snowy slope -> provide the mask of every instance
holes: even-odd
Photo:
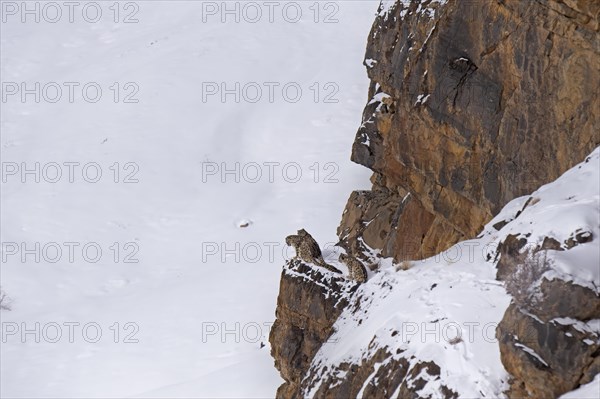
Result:
[[[319,350],[311,366],[314,371],[307,384],[310,388],[305,394],[309,397],[317,391],[325,376],[335,374],[340,364],[361,364],[382,348],[389,354],[379,366],[383,366],[395,359],[406,358],[412,367],[415,363],[433,361],[441,370],[439,378],[430,378],[419,394],[424,397],[442,397],[441,387],[445,386],[465,398],[484,397],[494,398],[503,397],[509,377],[501,362],[496,330],[510,302],[502,282],[496,280],[495,254],[497,246],[511,233],[527,238],[529,247],[538,247],[545,237],[553,237],[562,242],[577,232],[590,232],[594,240],[565,251],[548,251],[548,257],[554,261],[553,269],[544,276],[549,279],[557,278],[600,291],[600,247],[597,240],[600,236],[600,146],[583,162],[568,171],[555,181],[542,187],[531,195],[513,200],[488,224],[477,239],[462,242],[431,258],[406,264],[408,270],[398,270],[389,258],[381,261],[381,269],[359,288],[334,326],[335,333]],[[597,380],[568,397],[587,397],[598,385]],[[600,320],[590,320],[586,327],[600,338]],[[500,221],[509,221],[499,232],[492,226]],[[537,198],[523,210],[528,198]]]
[[[518,235],[527,239],[527,247],[534,248],[541,245],[545,237],[551,237],[562,244],[579,233],[591,234],[595,242],[600,235],[600,160],[600,151],[598,147],[585,161],[566,172],[553,182],[543,186],[529,196],[518,198],[510,202],[500,214],[486,226],[485,234],[494,234],[495,230],[492,226],[502,220],[513,220],[498,233],[498,238],[501,242],[508,234]],[[555,267],[550,277],[558,278],[578,284],[600,292],[600,247],[596,241],[595,245],[578,245],[568,251],[561,252],[551,251]]]
[[[592,382],[589,383],[573,391],[568,393],[561,396],[560,399],[594,399],[598,398],[600,391],[600,375],[597,375]]]
[[[25,21],[11,14],[1,25],[1,82],[36,84],[78,82],[72,103],[65,88],[62,99],[52,104],[53,92],[44,93],[38,104],[30,94],[23,103],[17,93],[2,101],[0,146],[4,179],[1,192],[2,289],[13,299],[12,311],[2,311],[1,395],[9,397],[271,397],[281,382],[266,346],[269,325],[273,320],[280,268],[289,252],[285,252],[283,238],[303,226],[322,243],[333,243],[340,214],[351,190],[369,188],[369,171],[350,163],[349,154],[369,83],[362,64],[365,43],[378,3],[370,1],[319,3],[317,15],[313,3],[300,3],[302,16],[296,24],[292,8],[282,15],[283,2],[269,22],[269,9],[262,8],[263,19],[248,23],[249,13],[237,21],[204,8],[208,2],[173,1],[141,1],[126,9],[123,3],[116,24],[110,2],[103,3],[103,17],[96,23],[87,22],[77,9],[71,24],[66,9],[59,23]],[[231,94],[222,102],[218,95],[203,98],[203,85],[225,82],[229,88],[254,82],[265,89],[261,100],[253,104],[251,91],[237,103]],[[204,174],[216,165],[233,169],[238,161],[242,167],[253,161],[261,166],[262,180],[252,184],[254,169],[239,177]],[[104,91],[96,104],[84,99],[81,86],[92,81]],[[298,102],[287,101],[279,88],[291,82],[304,91]],[[103,176],[93,184],[94,167],[82,176],[82,166],[95,161]],[[31,253],[22,259],[21,243],[32,249],[39,242],[39,264]],[[23,167],[32,168],[40,162],[40,183],[31,175],[20,175]],[[65,162],[79,162],[71,183]],[[279,83],[271,102],[264,82]],[[272,179],[264,162],[279,162]],[[64,243],[77,243],[72,262]],[[61,166],[62,178],[51,184],[55,175],[54,162]],[[93,248],[86,258],[80,249],[91,242]],[[96,247],[102,248],[102,258],[92,263]],[[73,343],[69,341],[69,322],[74,323]],[[64,252],[54,264],[56,245]],[[121,23],[126,16],[140,20],[136,23]],[[296,182],[294,171],[299,165],[302,175]],[[92,343],[97,328],[103,335]],[[294,163],[284,176],[283,165]],[[116,81],[120,96],[114,99]],[[21,335],[26,327],[35,333]],[[56,330],[63,334],[55,344]],[[234,251],[225,256],[223,247]]]

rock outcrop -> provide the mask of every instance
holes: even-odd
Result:
[[[371,82],[369,97],[352,151],[352,160],[374,170],[372,190],[352,193],[338,231],[342,245],[352,252],[365,252],[367,246],[395,259],[418,259],[434,255],[463,239],[472,238],[511,199],[531,192],[541,185],[555,179],[592,151],[600,142],[600,73],[600,2],[557,0],[521,1],[404,0],[382,7],[369,36],[365,62]]]
[[[352,150],[352,160],[373,170],[372,190],[352,192],[338,228],[339,245],[370,268],[377,269],[377,258],[393,258],[394,262],[423,259],[442,252],[459,241],[475,237],[508,202],[556,179],[600,145],[600,2],[567,0],[401,0],[383,1],[369,37],[365,62],[371,82],[368,102]],[[276,320],[270,336],[274,361],[285,381],[276,394],[278,398],[319,397],[422,397],[425,384],[428,397],[459,397],[460,386],[448,387],[443,377],[449,373],[434,362],[420,359],[399,343],[394,348],[378,345],[376,336],[369,335],[362,356],[352,358],[354,362],[320,363],[316,360],[334,332],[335,319],[350,320],[357,329],[368,316],[371,301],[383,300],[383,291],[392,289],[383,276],[395,267],[390,265],[378,277],[379,285],[371,298],[362,291],[372,280],[360,286],[341,277],[292,260],[282,273]],[[471,391],[489,397],[500,396],[506,387],[509,397],[555,397],[590,381],[600,370],[599,290],[547,277],[537,279],[535,307],[515,300],[498,308],[492,303],[488,311],[499,312],[496,321],[506,311],[496,331],[502,364],[510,376],[498,376],[490,386],[484,386],[488,370],[474,369],[469,372],[482,375]],[[504,236],[495,256],[488,252],[481,264],[492,269],[497,262],[497,280],[508,280],[525,261],[523,248],[528,242],[529,233]],[[531,251],[569,251],[581,245],[597,245],[597,238],[584,229],[567,238],[547,237]],[[489,224],[484,233],[492,237],[540,199],[531,197],[512,218]],[[483,285],[469,277],[470,273],[459,273],[447,289],[460,282],[471,281],[462,288]],[[426,298],[429,292],[447,282],[441,280],[413,291]],[[438,346],[436,350],[456,354],[462,340]],[[495,295],[507,295],[490,274]],[[477,298],[483,298],[491,288],[483,287]],[[426,321],[433,325],[447,317]],[[409,292],[402,300],[415,300]],[[461,361],[472,355],[466,351]],[[437,273],[449,273],[443,267]]]
[[[371,306],[376,298],[359,289],[361,284],[328,271],[322,270],[317,265],[308,265],[298,260],[292,260],[283,269],[277,308],[277,319],[272,327],[269,339],[275,364],[285,381],[278,389],[276,397],[281,399],[310,397],[319,398],[349,398],[353,397],[388,398],[397,393],[398,397],[417,399],[423,397],[419,392],[428,384],[439,382],[439,386],[432,397],[453,399],[459,396],[440,381],[441,369],[435,362],[421,360],[403,350],[380,346],[374,336],[368,349],[359,362],[341,362],[330,367],[315,363],[315,355],[325,344],[336,345],[341,337],[334,337],[334,324],[343,312],[350,313],[360,326],[367,309]],[[383,280],[378,288],[383,297],[392,290],[392,286]],[[398,331],[392,331],[391,336],[401,343],[402,339]]]
[[[333,324],[347,304],[349,295],[356,290],[357,284],[328,271],[321,271],[315,266],[310,266],[298,260],[290,260],[282,272],[280,288],[277,304],[276,320],[271,329],[269,340],[272,348],[271,353],[275,360],[275,365],[286,382],[278,389],[277,398],[296,398],[302,380],[314,356],[323,343],[329,338],[333,331]]]
[[[459,243],[443,254],[422,261],[404,262],[407,267],[396,267],[391,258],[380,259],[380,268],[361,284],[315,265],[307,265],[298,260],[290,262],[283,271],[276,320],[270,339],[277,367],[287,382],[277,391],[280,398],[372,397],[377,398],[449,398],[464,397],[555,398],[596,381],[600,371],[600,257],[598,242],[600,235],[600,152],[599,146],[589,157],[554,181],[531,194],[511,201],[483,230],[478,238]]]
[[[523,278],[523,270],[532,269],[542,272],[551,266],[544,251],[563,251],[562,247],[545,248],[547,242],[558,243],[556,239],[547,236],[540,248],[524,248],[528,240],[509,235],[499,247],[498,274],[500,278],[508,280],[507,287],[510,293],[514,284],[519,289],[534,294],[529,297],[513,294],[514,298],[496,331],[503,364],[512,377],[508,396],[512,398],[557,397],[591,381],[600,371],[600,297],[598,291],[558,279],[549,279],[542,275],[534,279]],[[582,243],[589,243],[588,238],[584,238]],[[590,235],[580,234],[582,238]],[[572,249],[575,245],[566,248]]]
[[[513,303],[511,304],[497,330],[503,364],[512,377],[510,389],[507,393],[510,398],[555,398],[593,380],[600,371],[600,343],[597,335],[583,322],[567,318],[563,319],[558,317],[548,320],[541,320],[537,314],[531,314]],[[567,285],[559,291],[564,295],[573,295]]]

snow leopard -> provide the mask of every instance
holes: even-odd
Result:
[[[354,280],[360,283],[364,283],[367,279],[367,272],[364,266],[361,261],[354,257],[342,253],[339,257],[339,261],[343,263],[348,267],[349,271],[349,277]]]
[[[333,272],[341,274],[341,271],[333,266],[326,263],[323,258],[321,251],[318,244],[310,234],[305,229],[299,229],[296,235],[290,235],[286,237],[286,244],[293,247],[296,252],[296,257],[307,263],[312,263],[325,268]]]

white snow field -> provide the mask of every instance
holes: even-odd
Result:
[[[336,242],[335,231],[350,191],[369,188],[369,170],[349,162],[350,150],[367,95],[368,80],[362,62],[368,33],[378,6],[378,1],[292,2],[233,2],[163,1],[46,3],[1,1],[1,136],[2,180],[1,193],[2,289],[12,300],[10,311],[2,310],[1,396],[26,398],[159,397],[272,397],[281,381],[268,350],[269,323],[273,321],[281,269],[286,257],[284,237],[304,227],[323,245]]]

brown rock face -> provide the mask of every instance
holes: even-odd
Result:
[[[272,348],[271,354],[275,360],[275,365],[286,382],[279,388],[277,394],[277,398],[293,398],[298,397],[298,390],[305,373],[309,367],[312,359],[320,347],[333,332],[332,326],[348,302],[347,297],[359,287],[354,283],[342,277],[335,276],[331,273],[319,270],[317,266],[309,266],[297,260],[291,260],[282,273],[276,313],[277,318],[271,329],[269,340]]]
[[[586,322],[600,318],[600,297],[595,290],[557,279],[550,280],[541,277],[535,303],[514,299],[505,314],[496,331],[503,365],[512,377],[508,397],[515,398],[557,397],[591,381],[600,371],[600,339],[597,331]],[[524,241],[509,235],[499,248],[498,277],[507,280],[523,266],[524,255],[518,251],[524,246]],[[545,251],[544,246],[549,242],[558,242],[554,239],[546,238],[541,248],[535,248],[533,252]],[[549,250],[561,250],[553,248]]]
[[[423,258],[438,253],[462,239],[472,237],[511,199],[533,191],[541,185],[553,180],[582,159],[600,143],[600,104],[598,98],[600,83],[600,3],[591,1],[546,0],[534,1],[502,0],[444,1],[412,1],[406,9],[400,2],[386,14],[377,17],[369,37],[365,63],[371,80],[369,99],[352,151],[352,160],[374,170],[373,190],[352,193],[338,231],[342,245],[354,253],[365,249],[359,238],[367,245],[399,260]]]
[[[546,398],[557,397],[593,380],[594,376],[600,372],[600,343],[596,334],[588,331],[581,331],[576,325],[562,324],[556,321],[543,322],[538,317],[523,310],[513,303],[509,307],[497,329],[497,337],[499,342],[502,361],[506,369],[513,377],[508,395],[512,398]],[[566,285],[561,290],[562,294],[573,296]]]

